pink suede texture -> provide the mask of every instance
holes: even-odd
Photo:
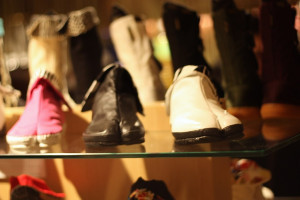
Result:
[[[62,130],[62,126],[64,122],[64,114],[61,107],[62,103],[66,103],[61,94],[53,87],[49,81],[43,78],[39,78],[33,85],[28,97],[26,105],[23,113],[19,119],[13,127],[9,130],[7,135],[17,137],[24,137],[40,135],[48,135],[60,133]]]

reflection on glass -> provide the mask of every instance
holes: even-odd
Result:
[[[231,141],[229,140],[211,143],[203,143],[187,145],[174,144],[174,139],[171,132],[165,131],[161,132],[157,131],[155,132],[147,132],[145,136],[145,141],[143,144],[127,145],[105,146],[98,146],[86,148],[85,146],[80,146],[80,148],[66,148],[64,141],[60,144],[47,147],[39,147],[30,149],[28,148],[20,148],[10,149],[5,140],[5,137],[0,138],[0,158],[10,158],[19,157],[30,158],[35,157],[46,158],[50,157],[64,158],[73,157],[80,158],[91,157],[95,158],[108,157],[114,158],[127,157],[145,157],[143,158],[152,157],[201,157],[208,156],[217,157],[221,156],[238,157],[243,157],[264,156],[276,150],[298,141],[300,141],[300,134],[284,140],[278,141],[266,141],[262,133],[255,137]]]

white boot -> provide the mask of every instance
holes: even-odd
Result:
[[[67,85],[67,81],[66,77],[68,68],[70,64],[68,46],[68,41],[66,35],[60,32],[65,25],[68,18],[64,15],[57,15],[38,15],[34,16],[33,22],[28,29],[27,32],[29,39],[28,49],[30,82],[29,84],[28,91],[30,91],[31,85],[36,81],[38,77],[42,77],[47,79],[62,93],[64,97],[71,107],[75,105],[75,103],[69,94]]]
[[[243,130],[241,122],[235,117],[226,112],[220,105],[214,86],[206,74],[206,67],[189,65],[182,68],[180,68],[176,71],[173,83],[169,88],[166,94],[166,103],[167,111],[170,116],[170,120],[172,131],[177,143],[188,143],[207,142],[211,142],[229,138],[241,137],[243,135],[242,130]]]
[[[110,25],[110,33],[118,58],[123,65],[130,73],[137,88],[138,92],[140,98],[142,103],[146,103],[164,99],[165,89],[159,75],[159,67],[157,62],[153,56],[153,50],[149,39],[146,33],[145,28],[143,22],[137,21],[133,15],[127,15],[113,21]]]

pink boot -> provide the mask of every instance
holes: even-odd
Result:
[[[22,115],[15,125],[10,129],[6,137],[7,141],[12,148],[18,148],[34,146],[37,142],[40,143],[40,146],[46,146],[58,143],[60,134],[62,131],[62,126],[64,122],[64,114],[61,107],[62,102],[67,104],[62,96],[51,84],[48,80],[43,78],[38,78],[31,88],[24,111]]]
[[[52,86],[50,82],[46,79],[41,78],[36,82],[44,87],[44,89],[41,97],[41,101],[37,126],[37,140],[41,148],[42,147],[46,147],[49,145],[57,144],[59,142],[61,133],[63,129],[63,125],[65,118],[64,114],[62,110],[62,103],[68,105],[61,93]]]
[[[14,125],[8,132],[6,136],[7,143],[11,146],[11,148],[17,149],[20,148],[28,148],[34,146],[36,142],[37,130],[37,125],[39,112],[38,112],[40,105],[40,98],[42,91],[42,87],[40,86],[38,87],[33,87],[30,93],[30,95],[27,99],[26,105],[23,113],[20,117],[19,119]]]

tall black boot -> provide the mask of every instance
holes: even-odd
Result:
[[[182,6],[171,3],[165,3],[163,9],[163,20],[167,37],[169,42],[174,72],[179,68],[188,65],[203,65],[208,66],[207,62],[203,56],[203,45],[202,41],[199,36],[199,26],[200,18],[196,12]]]
[[[92,82],[100,72],[101,68],[102,46],[100,36],[98,32],[97,27],[100,21],[97,15],[96,10],[92,7],[86,7],[86,8],[69,13],[68,32],[70,36],[70,54],[73,67],[74,74],[76,79],[76,88],[74,92],[74,99],[76,103],[80,103]]]
[[[213,16],[216,40],[222,62],[221,68],[223,84],[225,93],[227,111],[239,118],[245,126],[245,133],[246,137],[251,137],[257,135],[261,132],[261,122],[260,109],[262,96],[261,83],[258,73],[258,64],[253,49],[254,45],[253,34],[253,25],[255,20],[243,11],[237,8],[233,0],[212,0]]]
[[[144,142],[144,128],[141,122],[136,115],[137,112],[143,113],[143,109],[138,97],[138,94],[131,77],[127,70],[118,64],[116,63],[105,67],[89,90],[85,98],[82,111],[92,109],[92,120],[85,132],[83,134],[83,138],[87,146],[102,145],[134,144]]]
[[[204,49],[202,40],[200,37],[200,31],[199,26],[200,18],[198,14],[194,11],[182,6],[176,4],[170,3],[165,3],[163,9],[163,13],[162,17],[171,53],[171,57],[173,66],[173,72],[175,73],[177,69],[181,68],[187,65],[193,65],[206,66],[210,73],[210,78],[216,88],[219,97],[223,97],[224,95],[223,89],[220,84],[214,76],[214,74],[204,57],[203,53]]]

